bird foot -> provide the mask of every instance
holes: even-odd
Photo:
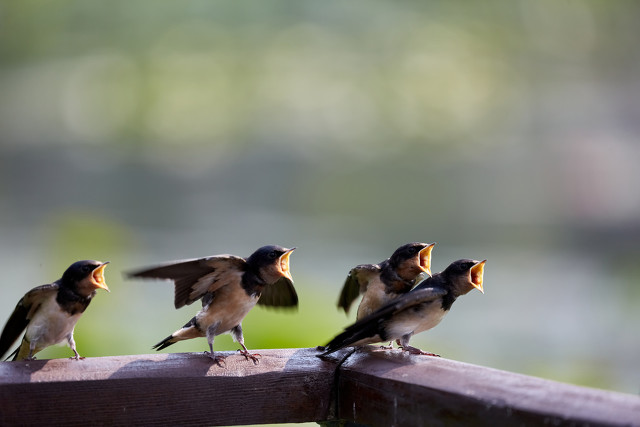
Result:
[[[83,360],[86,358],[78,355],[76,355],[74,356],[69,357],[69,360]]]
[[[252,354],[245,350],[238,350],[242,356],[243,355],[247,360],[251,359],[256,365],[259,363],[259,360],[262,356],[259,354]]]
[[[388,350],[392,350],[393,349],[393,345],[390,343],[391,344],[384,346],[386,345],[380,345],[380,349]]]
[[[204,353],[208,355],[213,361],[216,364],[221,367],[225,367],[226,369],[226,356],[222,356],[216,355],[213,353],[205,351]]]
[[[417,348],[410,346],[405,346],[401,348],[403,349],[402,350],[414,355],[423,355],[436,357],[440,357],[440,355],[434,353],[428,352],[423,351]]]

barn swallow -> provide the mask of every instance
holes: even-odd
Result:
[[[445,270],[426,279],[411,291],[383,306],[373,313],[355,322],[338,335],[325,346],[323,356],[348,346],[357,346],[384,341],[398,340],[403,350],[413,354],[437,356],[408,345],[409,341],[412,335],[431,329],[436,326],[449,311],[455,300],[475,288],[484,293],[483,286],[484,261],[478,261],[467,259],[461,259],[450,264]]]
[[[409,243],[400,247],[387,259],[378,264],[362,264],[351,269],[344,283],[337,305],[348,314],[351,304],[361,293],[363,296],[357,312],[357,320],[365,317],[392,300],[410,291],[424,272],[431,276],[431,253],[435,243],[428,244],[422,243]]]
[[[85,260],[73,263],[63,274],[61,278],[52,283],[36,287],[25,294],[16,307],[6,324],[0,337],[0,358],[6,353],[22,332],[26,328],[20,347],[13,354],[13,360],[35,360],[34,355],[45,348],[58,343],[66,339],[74,354],[76,360],[81,359],[76,347],[73,335],[75,325],[95,295],[97,289],[109,290],[104,278],[104,270],[108,262],[103,263],[95,260]]]
[[[289,249],[278,246],[263,246],[246,259],[231,255],[220,255],[196,259],[178,261],[132,273],[130,277],[169,279],[175,282],[175,298],[174,303],[176,308],[191,304],[198,299],[202,299],[202,309],[180,329],[153,346],[157,350],[161,350],[179,341],[206,336],[210,350],[209,355],[218,366],[224,361],[225,356],[216,356],[213,351],[214,337],[227,332],[242,346],[241,354],[257,363],[259,354],[250,354],[245,345],[241,323],[243,319],[256,304],[277,307],[295,307],[299,303],[289,268],[289,257],[295,248]]]

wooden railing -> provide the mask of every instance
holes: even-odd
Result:
[[[350,349],[342,350],[324,360],[318,358],[316,349],[262,350],[260,363],[255,365],[237,353],[228,352],[226,367],[217,366],[201,353],[161,354],[89,358],[79,361],[63,359],[0,363],[0,425],[236,425],[270,423],[325,422],[338,425],[339,420],[368,425],[393,426],[446,425],[640,425],[640,396],[631,395],[575,386],[434,357],[411,356],[397,351],[383,351],[371,348],[354,351]]]

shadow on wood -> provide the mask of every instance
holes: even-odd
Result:
[[[237,353],[227,352],[226,369],[213,364],[210,358],[202,353],[163,354],[90,358],[79,361],[63,359],[0,363],[0,425],[130,424],[219,425],[320,421],[328,417],[329,400],[336,364],[318,359],[315,350],[307,349],[261,350],[262,357],[258,366]]]
[[[261,350],[262,358],[257,366],[237,353],[228,352],[226,369],[216,365],[203,353],[162,354],[90,358],[79,361],[63,359],[22,362],[0,362],[0,425],[75,425],[84,424],[123,425],[127,424],[234,425],[269,423],[290,423],[341,419],[362,424],[379,425],[528,425],[594,424],[599,425],[640,425],[640,397],[636,396],[575,386],[433,357],[412,356],[396,351],[384,351],[371,347],[354,352],[347,348],[322,360],[314,356],[320,353],[313,349]]]

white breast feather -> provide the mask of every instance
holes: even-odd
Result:
[[[40,307],[27,326],[26,337],[29,342],[37,342],[37,347],[41,348],[61,342],[72,332],[76,324],[82,313],[72,315],[62,310],[55,300],[55,296],[46,300]]]
[[[211,305],[199,312],[196,316],[200,327],[206,330],[209,326],[215,323],[220,323],[215,334],[218,335],[228,332],[234,327],[241,323],[242,320],[257,303],[259,297],[241,298],[243,299],[232,298],[228,298],[224,295],[218,295],[213,301]]]
[[[446,314],[446,312],[440,308],[436,309],[430,305],[435,304],[441,304],[438,300],[437,302],[433,302],[421,309],[421,316],[417,316],[415,312],[411,312],[408,310],[405,312],[397,315],[393,322],[389,326],[390,336],[398,338],[410,333],[415,334],[428,330],[439,324],[442,319]]]

